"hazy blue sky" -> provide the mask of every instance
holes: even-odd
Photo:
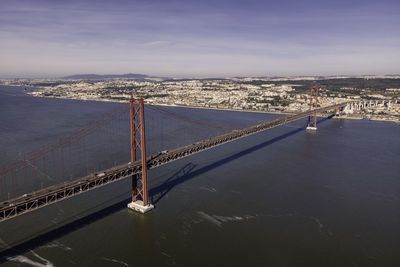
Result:
[[[181,77],[285,75],[375,74],[400,74],[400,1],[376,0],[353,1],[335,0],[331,1],[291,0],[268,1],[188,0],[183,1],[155,0],[130,1],[112,0],[75,1],[37,0],[0,0],[0,77],[23,76],[58,76],[80,73],[141,73]]]

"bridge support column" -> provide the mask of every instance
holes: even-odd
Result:
[[[132,202],[128,204],[128,208],[144,214],[155,207],[149,202],[148,189],[147,159],[146,150],[145,125],[144,108],[144,100],[140,99],[136,101],[131,96],[130,103],[130,115],[131,137],[131,165],[137,160],[137,152],[140,152],[141,168],[141,172],[137,174],[132,175],[132,185],[131,194]]]
[[[340,118],[344,109],[345,108],[338,108],[336,109],[335,110],[335,116],[339,118]]]
[[[315,110],[318,106],[318,99],[319,87],[317,86],[313,86],[311,87],[310,96],[310,103],[309,101],[310,110],[314,109]],[[306,129],[308,130],[315,131],[317,130],[317,121],[316,123],[317,118],[316,111],[314,111],[308,118],[308,125]]]
[[[317,130],[316,123],[316,112],[314,112],[312,116],[311,114],[308,118],[308,125],[306,129],[309,130],[315,131]]]

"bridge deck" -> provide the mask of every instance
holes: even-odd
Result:
[[[46,206],[74,196],[128,177],[141,172],[141,164],[139,160],[135,162],[124,164],[68,182],[66,182],[33,192],[7,201],[0,204],[0,222],[38,209]],[[346,106],[349,102],[343,103],[304,112],[269,121],[239,130],[234,130],[228,133],[208,139],[163,153],[148,158],[147,161],[148,168],[151,169],[214,147],[269,129],[292,122],[310,115],[315,111],[320,113]]]

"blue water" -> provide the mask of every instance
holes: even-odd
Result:
[[[6,266],[163,266],[400,266],[400,211],[400,126],[393,123],[331,119],[320,122],[316,134],[304,130],[304,120],[274,129],[212,149],[150,171],[150,186],[155,209],[144,216],[125,209],[129,199],[129,180],[120,182],[0,224],[0,240],[4,251],[2,263]],[[13,159],[24,152],[53,141],[97,118],[99,114],[118,108],[120,104],[36,98],[27,95],[19,88],[0,87],[0,164]],[[160,147],[175,147],[225,130],[200,125],[188,130],[178,121],[163,118],[148,121],[149,151],[156,151]],[[276,117],[265,114],[178,108],[168,108],[173,112],[233,129]],[[122,133],[121,143],[115,142],[113,157],[88,153],[90,160],[103,162],[104,166],[114,164],[115,158],[122,162],[129,159],[129,144],[124,146],[128,133]],[[156,134],[159,129],[174,133],[161,139]],[[38,184],[28,183],[32,188]]]

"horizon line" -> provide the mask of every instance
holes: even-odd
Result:
[[[400,79],[400,73],[396,74],[395,73],[381,74],[330,74],[326,75],[316,74],[305,74],[283,75],[284,74],[278,75],[238,75],[212,76],[214,75],[206,76],[195,76],[197,75],[189,76],[186,75],[182,76],[176,75],[172,76],[168,75],[153,75],[142,73],[137,73],[129,72],[125,73],[80,73],[64,75],[58,75],[28,76],[0,76],[0,80],[19,79],[66,79],[71,76],[82,76],[86,75],[107,76],[139,75],[148,76],[142,79],[160,78],[167,79],[223,79],[246,78],[297,78],[310,77],[314,78],[323,77],[346,77],[350,78],[355,77],[383,76],[387,77],[394,76],[399,76]],[[110,78],[113,79],[119,79],[117,78]]]

